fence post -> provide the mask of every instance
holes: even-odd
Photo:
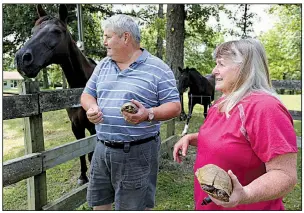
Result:
[[[166,123],[167,127],[167,136],[166,134],[167,138],[168,138],[174,135],[175,135],[175,118],[174,118],[170,120]],[[169,156],[170,159],[173,159],[172,146],[171,146],[172,144],[171,143],[167,143],[167,152]]]
[[[45,150],[44,145],[44,139],[42,117],[42,113],[34,116],[24,118],[24,132],[25,150],[25,154],[40,152]],[[42,172],[41,174],[31,177],[27,179],[27,188],[28,206],[28,210],[42,210],[42,207],[47,204],[47,191],[46,176],[46,172]],[[39,91],[39,82],[31,81],[25,81],[22,85],[22,94],[37,94]]]

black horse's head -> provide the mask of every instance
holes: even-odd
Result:
[[[68,32],[66,22],[68,14],[67,7],[64,5],[60,5],[59,12],[59,19],[54,17],[48,16],[46,12],[43,9],[41,5],[37,5],[37,11],[39,18],[36,22],[32,30],[32,36],[16,54],[15,58],[15,62],[17,66],[17,69],[20,74],[31,78],[36,77],[40,70],[45,67],[53,63],[59,64],[61,57],[68,54],[68,44],[72,41],[71,36]]]
[[[191,84],[190,77],[190,70],[194,68],[188,68],[188,67],[184,69],[183,69],[179,67],[178,68],[179,72],[180,70],[180,75],[178,79],[178,90],[180,94],[183,94],[190,85]]]

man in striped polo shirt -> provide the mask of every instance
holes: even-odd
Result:
[[[107,50],[107,57],[101,60],[96,67],[83,92],[81,99],[82,106],[87,112],[88,119],[96,125],[97,142],[91,164],[89,184],[87,194],[88,204],[95,210],[112,210],[112,203],[115,203],[115,210],[146,210],[154,207],[160,143],[159,133],[160,129],[160,122],[178,116],[181,110],[179,95],[176,85],[176,81],[172,70],[160,59],[152,55],[146,50],[140,47],[140,34],[139,27],[130,16],[120,14],[111,17],[104,22],[104,44]],[[138,107],[138,112],[134,114],[120,111],[122,105],[131,101]]]

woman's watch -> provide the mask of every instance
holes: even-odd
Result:
[[[149,108],[148,111],[148,121],[151,122],[152,122],[153,118],[154,120],[154,115],[153,108]]]

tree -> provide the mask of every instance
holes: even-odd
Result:
[[[14,65],[13,61],[15,56],[15,52],[19,49],[22,44],[31,37],[31,29],[35,26],[35,21],[39,18],[36,11],[36,5],[32,4],[3,4],[3,63],[5,68],[9,70],[13,69],[12,65]],[[105,57],[106,51],[102,44],[102,32],[100,24],[103,17],[113,14],[111,5],[103,4],[89,4],[83,6],[83,21],[84,41],[86,49],[86,55],[92,58],[99,59]],[[78,33],[76,11],[76,4],[68,4],[67,6],[69,13],[67,22],[69,29],[74,40],[78,41]],[[39,75],[37,79],[43,82],[44,87],[47,88],[48,84],[47,79],[51,76],[55,77],[56,81],[54,82],[66,82],[61,77],[57,79],[58,73],[51,74],[50,72],[55,72],[56,69],[52,69],[48,70],[49,77],[48,77],[46,73],[49,67],[43,70],[43,75]],[[58,16],[58,4],[45,4],[47,5],[42,5],[49,16]]]
[[[3,4],[3,52],[9,55],[9,57],[13,57],[17,49],[27,40],[31,37],[31,31],[38,17],[35,4]],[[88,56],[99,59],[105,56],[105,50],[102,45],[101,38],[102,33],[100,25],[102,18],[113,14],[111,5],[107,4],[85,4],[83,7],[83,21],[84,41],[86,48],[86,52]],[[76,4],[69,4],[67,5],[69,13],[67,23],[68,21],[69,29],[75,42],[78,40],[78,35],[76,11]],[[58,4],[46,4],[42,6],[48,14],[52,16],[58,16]]]
[[[270,8],[269,13],[278,17],[278,21],[275,23],[273,28],[260,36],[259,38],[264,45],[267,53],[269,64],[270,71],[272,79],[283,79],[284,72],[286,79],[301,79],[301,4],[286,4],[284,5],[274,5]]]
[[[157,37],[156,50],[157,48],[156,56],[160,58],[161,59],[162,59],[163,49],[163,39],[162,26],[161,21],[162,22],[164,16],[163,11],[163,4],[159,4],[158,16],[158,20],[157,21],[161,23],[159,23],[157,25]]]
[[[45,68],[41,71],[43,71],[43,87],[44,89],[48,89],[49,87],[48,77],[47,68]]]
[[[225,9],[223,5],[214,4],[210,5],[206,4],[191,4],[186,6],[187,15],[186,22],[186,27],[185,50],[185,66],[192,67],[196,68],[202,75],[210,74],[215,64],[212,54],[217,44],[223,42],[223,33],[219,24],[220,20],[219,13]],[[208,21],[213,18],[217,21],[215,27],[208,25]]]
[[[222,33],[228,36],[231,36],[241,38],[254,37],[253,30],[254,32],[253,25],[254,22],[257,18],[257,14],[253,12],[252,12],[250,4],[238,4],[236,5],[226,5],[221,8],[221,9],[234,26],[235,27],[230,27],[228,28],[223,25],[221,26],[222,30]]]
[[[213,52],[215,48],[215,45],[223,42],[224,40],[223,35],[219,33],[214,33],[214,37],[209,40],[207,44],[205,44],[201,42],[201,38],[197,37],[190,37],[186,38],[185,43],[185,66],[187,67],[191,67],[195,68],[203,75],[210,74],[215,66],[215,62],[213,58]]]
[[[240,29],[241,33],[237,32],[235,32],[235,35],[240,36],[242,37],[240,38],[245,38],[250,37],[249,34],[253,32],[253,27],[252,29],[253,21],[256,15],[257,14],[250,11],[250,5],[248,4],[240,4],[238,9],[235,14],[240,13],[242,14],[242,16],[239,21],[235,18],[234,19],[236,23],[236,26]],[[236,16],[235,16],[234,17],[238,17]]]
[[[132,15],[138,14],[136,17],[139,21],[139,23],[141,27],[141,46],[148,50],[151,54],[156,55],[157,55],[157,40],[159,37],[164,38],[165,30],[164,31],[165,25],[165,20],[163,17],[162,19],[158,17],[158,14],[156,5],[150,5],[148,6],[143,8],[138,12],[132,11],[135,13]],[[149,14],[149,15],[145,14],[144,11]],[[143,20],[143,22],[141,21],[140,20]]]
[[[183,4],[168,4],[167,7],[167,15],[166,38],[166,62],[170,68],[171,68],[177,80],[179,76],[178,67],[184,68],[184,50],[185,28],[185,20],[186,16],[185,9],[185,5]]]
[[[19,46],[23,44],[31,35],[31,31],[38,17],[36,10],[35,5],[31,4],[3,4],[3,52],[9,56],[13,56]],[[51,14],[55,12],[55,5],[47,5],[47,9]]]

